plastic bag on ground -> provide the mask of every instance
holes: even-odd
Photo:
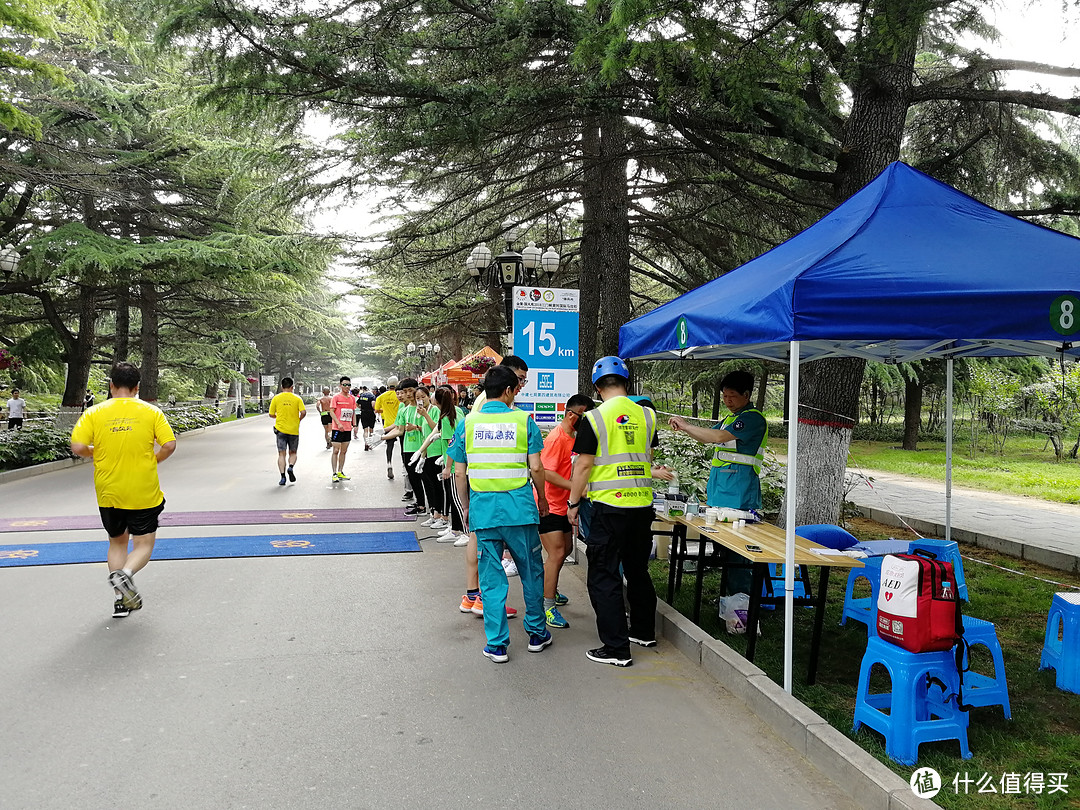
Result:
[[[747,620],[749,605],[749,596],[744,593],[738,593],[730,596],[721,597],[719,603],[719,617],[725,621],[726,630],[730,634],[745,634],[747,627]],[[758,629],[758,635],[762,634],[759,624]]]

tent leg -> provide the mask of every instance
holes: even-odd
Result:
[[[794,564],[797,482],[799,376],[800,343],[791,340],[789,353],[788,446],[788,460],[785,492],[786,498],[785,531],[786,535],[784,572],[785,576],[784,661],[784,679],[783,688],[790,694],[792,690],[794,601]]]
[[[946,388],[946,466],[945,489],[945,542],[951,541],[951,514],[952,480],[953,425],[953,396],[954,360],[950,355],[946,360],[947,379]]]

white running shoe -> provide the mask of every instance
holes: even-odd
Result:
[[[438,543],[448,543],[455,542],[457,538],[457,535],[451,528],[437,536],[436,541]]]
[[[507,577],[514,577],[519,575],[518,569],[515,562],[511,559],[503,558],[502,563]]]
[[[469,541],[469,535],[464,533],[460,534],[454,542],[454,547],[463,547],[468,545]]]
[[[444,519],[440,518],[431,523],[430,528],[435,529],[443,530],[449,528],[449,523]]]
[[[424,527],[433,527],[433,526],[437,520],[433,515],[426,520],[419,524]]]

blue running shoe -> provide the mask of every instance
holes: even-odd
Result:
[[[540,652],[552,643],[552,637],[550,631],[545,629],[542,635],[538,634],[530,634],[530,638],[528,648],[528,652]]]
[[[505,646],[491,646],[489,645],[484,647],[483,651],[483,655],[487,657],[496,663],[504,663],[508,661],[508,657]]]
[[[548,627],[563,629],[569,627],[569,622],[562,616],[557,607],[553,607],[545,611],[546,619],[546,623]]]
[[[568,597],[567,597],[560,592],[557,592],[555,599],[556,606],[558,607],[565,606],[569,601]]]

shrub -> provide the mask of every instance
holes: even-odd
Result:
[[[74,457],[70,450],[70,435],[68,430],[59,428],[51,424],[29,424],[21,430],[12,430],[0,432],[0,469],[16,469],[42,463]]]
[[[179,433],[219,423],[220,421],[218,408],[213,405],[197,405],[193,406],[184,406],[166,407],[162,409],[175,433]]]

